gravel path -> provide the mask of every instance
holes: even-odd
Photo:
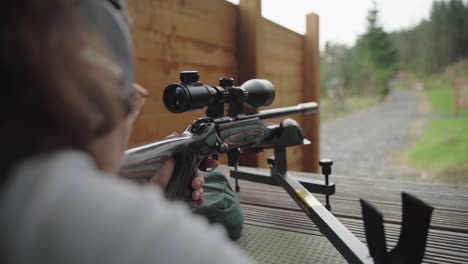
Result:
[[[427,114],[421,110],[423,105],[418,94],[409,90],[395,90],[388,96],[384,102],[370,109],[354,113],[345,117],[328,121],[322,124],[321,131],[321,157],[334,159],[333,173],[359,177],[379,177],[388,179],[395,178],[413,180],[424,180],[429,177],[420,172],[412,170],[404,165],[402,152],[411,145],[415,137],[420,131]]]

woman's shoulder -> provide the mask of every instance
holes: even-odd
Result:
[[[4,187],[1,200],[3,209],[14,211],[35,212],[34,217],[38,220],[42,220],[54,213],[54,217],[63,220],[70,220],[67,215],[80,214],[94,214],[94,218],[100,215],[105,215],[107,209],[111,214],[115,204],[120,204],[122,213],[132,207],[132,203],[146,199],[150,195],[154,203],[165,202],[159,189],[154,186],[141,186],[113,175],[107,175],[99,170],[91,156],[83,152],[72,150],[64,150],[44,155],[39,155],[28,159],[18,164],[11,172],[10,180]]]
[[[244,256],[230,245],[221,228],[210,226],[203,219],[193,216],[185,205],[167,202],[159,189],[153,186],[141,186],[98,171],[92,159],[84,153],[73,151],[65,151],[31,159],[21,164],[14,170],[13,181],[9,184],[0,201],[2,216],[0,216],[0,239],[6,239],[12,259],[16,262],[26,262],[54,258],[69,262],[76,257],[72,263],[95,262],[107,262],[120,263],[133,262],[137,259],[148,261],[157,259],[172,263],[190,262],[195,263],[218,263],[226,261],[225,256],[229,256],[243,263]],[[105,249],[113,252],[103,253]]]
[[[93,250],[102,249],[102,244],[107,244],[111,241],[116,242],[125,238],[124,232],[131,232],[135,227],[129,221],[130,217],[146,214],[142,207],[145,200],[152,200],[152,204],[156,209],[159,203],[164,203],[162,196],[157,188],[141,187],[113,176],[101,173],[96,167],[92,158],[85,153],[72,150],[65,150],[49,154],[37,156],[23,161],[14,168],[0,197],[0,232],[2,239],[6,239],[10,248],[11,256],[15,263],[28,262],[35,258],[44,260],[52,256],[65,259],[69,256],[75,256],[76,248],[70,247],[63,247],[64,243],[72,242],[76,245],[80,245],[83,250],[80,254],[93,254]],[[36,244],[45,239],[46,243],[39,247]],[[56,247],[64,250],[55,251]]]

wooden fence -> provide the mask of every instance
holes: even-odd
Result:
[[[136,125],[130,143],[136,145],[160,139],[174,131],[181,132],[196,118],[205,115],[202,110],[181,114],[171,114],[165,108],[162,101],[162,92],[166,85],[178,81],[179,72],[183,70],[196,70],[200,72],[202,82],[216,86],[220,77],[234,77],[238,86],[248,79],[263,78],[272,81],[276,89],[276,99],[271,107],[278,107],[319,100],[319,90],[318,16],[314,14],[307,15],[307,32],[305,36],[294,32],[261,17],[261,0],[241,0],[238,6],[223,0],[133,0],[128,2],[131,27],[136,54],[137,82],[149,90],[150,96]],[[291,170],[317,171],[318,145],[318,113],[311,116],[293,116],[304,128],[306,137],[315,141],[312,146],[291,148],[288,152]],[[265,158],[272,153],[268,152],[255,156],[250,155],[248,165],[266,167]]]

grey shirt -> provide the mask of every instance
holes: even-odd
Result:
[[[9,263],[174,263],[250,263],[247,257],[228,240],[221,227],[209,225],[204,219],[195,216],[182,204],[166,201],[159,189],[153,186],[139,186],[98,171],[93,161],[84,153],[73,151],[63,151],[50,155],[38,157],[25,161],[12,171],[12,176],[0,195],[0,256]]]

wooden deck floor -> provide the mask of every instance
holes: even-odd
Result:
[[[363,198],[369,201],[379,209],[384,215],[385,228],[389,247],[393,247],[398,239],[401,215],[401,192],[407,192],[413,194],[435,207],[431,223],[424,263],[468,263],[468,188],[449,185],[442,185],[386,180],[378,180],[332,175],[330,180],[336,183],[336,194],[331,197],[332,213],[363,242],[365,242],[359,199]],[[239,181],[241,190],[238,194],[245,216],[245,224],[317,236],[321,236],[320,232],[304,213],[299,208],[284,190],[280,187],[243,181]],[[306,173],[294,173],[295,176],[321,179],[321,175]],[[229,175],[227,167],[221,166],[221,170]],[[324,203],[324,195],[315,195],[320,200]],[[230,179],[233,185],[235,180]]]

